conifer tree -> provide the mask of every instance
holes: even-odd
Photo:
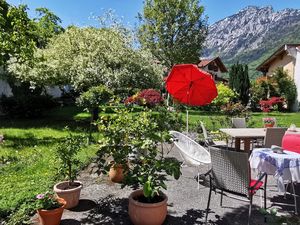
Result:
[[[239,99],[242,103],[243,105],[247,105],[250,97],[249,95],[250,83],[248,71],[248,67],[249,66],[237,63],[233,65],[232,65],[229,72],[229,87],[233,90],[238,93]]]

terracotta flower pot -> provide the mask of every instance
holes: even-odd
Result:
[[[124,177],[124,170],[123,165],[119,164],[113,164],[110,168],[109,172],[108,174],[111,181],[117,183],[121,183],[123,181]]]
[[[81,182],[80,181],[76,181],[73,183],[77,185],[75,185],[70,187],[68,181],[64,181],[64,182],[57,183],[54,187],[54,191],[59,197],[64,199],[66,202],[66,204],[65,208],[68,209],[75,207],[78,205],[80,197],[80,193],[83,186]]]
[[[59,225],[61,221],[61,219],[65,205],[66,205],[66,201],[64,199],[60,198],[58,198],[58,201],[63,204],[60,208],[55,209],[51,210],[42,210],[44,209],[37,210],[40,224],[43,225]]]
[[[163,224],[167,214],[167,202],[168,198],[164,193],[163,196],[163,201],[156,203],[142,203],[136,200],[138,196],[142,196],[144,191],[140,190],[136,191],[132,192],[129,197],[129,208],[128,210],[130,219],[134,225],[159,225]]]
[[[268,128],[274,127],[274,124],[264,124],[264,127],[266,128],[270,127]]]

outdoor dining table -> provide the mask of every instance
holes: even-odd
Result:
[[[272,149],[268,148],[258,148],[253,150],[249,158],[250,167],[255,170],[259,172],[264,172],[270,175],[274,175],[277,181],[278,192],[285,192],[284,181],[286,180],[296,182],[300,182],[300,154],[291,151],[283,150],[283,153],[275,153]]]
[[[244,150],[248,152],[250,151],[250,146],[251,140],[260,139],[264,138],[266,134],[266,132],[265,128],[221,128],[220,131],[234,138],[235,140],[235,148],[238,150],[240,150],[241,142],[242,139],[244,143]]]

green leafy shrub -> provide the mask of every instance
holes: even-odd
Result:
[[[70,133],[69,134],[69,135],[62,140],[63,141],[59,143],[57,147],[57,155],[60,161],[59,173],[60,175],[68,177],[69,183],[70,186],[73,183],[77,176],[79,171],[78,170],[78,166],[80,162],[77,157],[77,153],[81,150],[84,145],[85,137],[82,135],[74,135]]]
[[[215,106],[216,106],[217,109],[219,109],[223,106],[224,106],[228,103],[233,101],[237,96],[237,94],[231,89],[227,86],[221,83],[219,84],[217,84],[217,86],[218,96],[212,101],[212,105]]]
[[[77,104],[81,107],[83,107],[92,114],[93,121],[94,120],[98,120],[99,106],[106,103],[112,98],[113,94],[106,86],[102,85],[99,86],[93,87],[91,88],[87,91],[81,94],[79,98],[77,98]]]
[[[50,95],[23,95],[7,97],[3,95],[0,99],[0,103],[2,112],[7,115],[11,117],[19,117],[32,118],[41,117],[45,111],[46,111],[57,106],[57,104]]]
[[[125,108],[117,111],[115,115],[108,118],[102,117],[98,122],[98,126],[103,138],[100,142],[100,148],[98,152],[99,159],[99,167],[107,171],[110,167],[110,162],[107,162],[107,157],[111,157],[117,164],[122,164],[126,170],[122,187],[128,186],[139,187],[143,188],[144,195],[150,202],[154,200],[155,196],[160,195],[160,190],[167,188],[165,183],[168,174],[178,179],[180,175],[180,164],[176,159],[167,157],[163,154],[162,143],[170,140],[170,136],[168,132],[176,116],[165,109],[158,109],[158,112],[154,112],[146,108],[139,114],[130,113],[130,108]],[[130,165],[128,168],[127,164],[130,160]]]

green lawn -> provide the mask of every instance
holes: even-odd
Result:
[[[274,112],[270,113],[251,113],[249,120],[247,122],[247,126],[250,127],[263,127],[262,118],[267,117],[275,117],[277,121],[277,126],[282,127],[288,127],[291,125],[289,124],[294,124],[298,127],[300,127],[300,114],[299,112],[295,113],[287,113]],[[189,126],[190,126],[192,130],[197,128],[199,123],[199,121],[203,121],[207,127],[207,129],[216,131],[217,130],[225,126],[229,126],[229,124],[225,124],[224,122],[226,117],[220,113],[212,112],[204,112],[192,110],[190,111],[189,112]],[[185,122],[186,120],[186,112],[181,112],[182,116],[184,120]]]
[[[73,118],[80,111],[74,108],[67,108],[63,109],[56,109],[42,119],[29,120],[13,119],[5,119],[1,118],[0,127],[0,134],[4,134],[5,142],[0,145],[0,221],[1,224],[1,219],[6,217],[12,212],[16,213],[9,224],[17,224],[18,220],[23,220],[26,213],[23,213],[23,209],[28,208],[26,201],[39,193],[52,189],[53,184],[62,177],[57,177],[57,159],[55,153],[55,148],[59,141],[69,133],[63,129],[67,126],[70,128],[70,132],[75,133],[87,133],[88,123],[80,121],[74,121]],[[95,145],[91,145],[79,152],[78,157],[84,166],[94,156],[97,148]]]

